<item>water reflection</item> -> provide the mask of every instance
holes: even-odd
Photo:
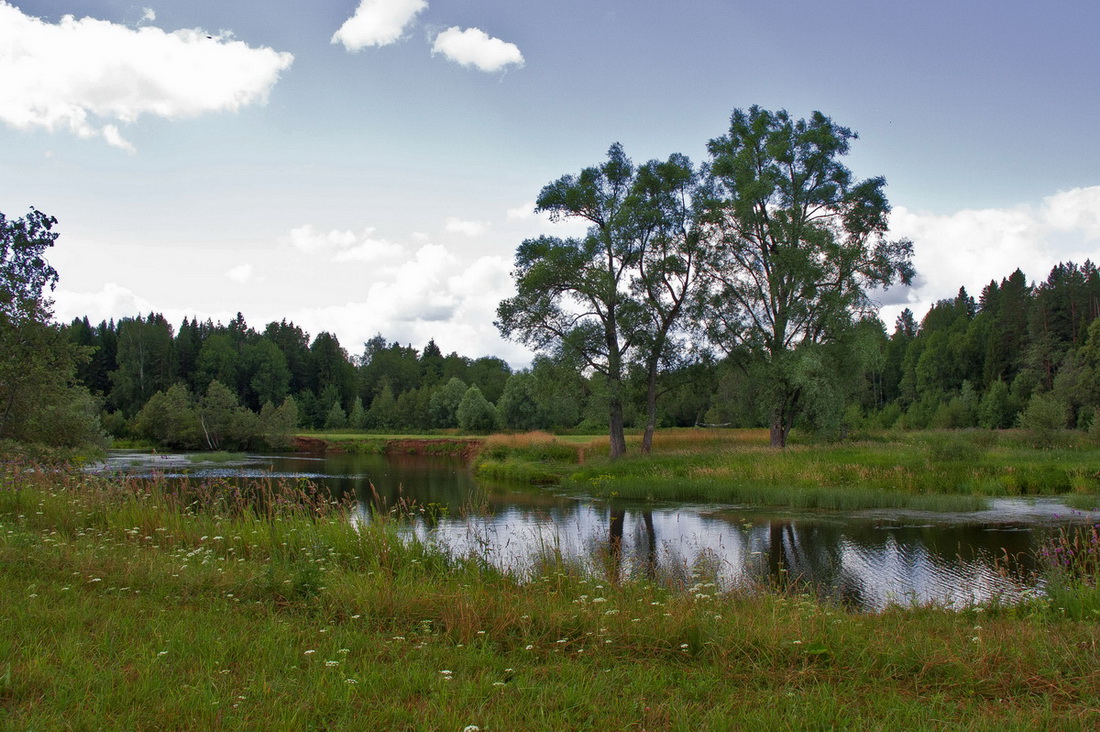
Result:
[[[206,466],[168,461],[153,465],[166,475],[187,475],[193,480],[211,476],[302,478],[322,483],[336,498],[355,498],[352,522],[367,523],[376,510],[417,507],[408,534],[439,544],[457,555],[475,555],[509,571],[533,575],[546,560],[570,562],[615,581],[643,577],[667,579],[691,588],[713,582],[717,588],[769,586],[820,593],[852,607],[878,610],[891,604],[934,603],[957,608],[998,598],[1009,601],[1034,589],[1032,554],[1061,525],[1095,519],[1051,500],[996,500],[989,511],[947,515],[877,510],[844,515],[727,507],[609,503],[557,495],[544,489],[480,485],[460,460],[411,456],[254,456],[235,465]],[[115,456],[112,468],[143,472],[141,458]],[[176,473],[165,469],[165,462],[176,466]]]

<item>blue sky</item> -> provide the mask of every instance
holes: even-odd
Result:
[[[1019,267],[1039,281],[1058,260],[1096,258],[1100,234],[1100,43],[1100,14],[1091,1],[878,3],[867,0],[744,2],[345,0],[51,1],[0,1],[0,212],[18,217],[32,205],[59,218],[62,235],[50,258],[61,274],[56,309],[59,319],[86,314],[95,320],[157,310],[177,322],[187,314],[226,320],[239,310],[255,328],[286,316],[313,333],[332,330],[354,354],[374,332],[419,347],[433,336],[445,351],[499,355],[520,366],[530,355],[499,338],[492,323],[496,302],[510,294],[511,256],[525,236],[577,231],[531,216],[530,207],[543,184],[602,160],[611,142],[620,141],[637,163],[681,151],[701,162],[707,140],[725,132],[731,110],[756,104],[805,117],[816,109],[860,133],[847,162],[858,176],[885,175],[893,208],[892,230],[916,241],[917,286],[882,296],[887,323],[906,304],[919,313],[963,284],[973,292]]]

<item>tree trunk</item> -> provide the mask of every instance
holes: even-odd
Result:
[[[647,418],[641,446],[641,453],[645,455],[649,455],[651,451],[656,422],[656,367],[650,369],[647,388]]]
[[[622,403],[617,395],[611,399],[609,407],[609,417],[610,459],[615,460],[626,454],[626,449]]]

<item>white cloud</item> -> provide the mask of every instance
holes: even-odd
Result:
[[[456,25],[439,33],[434,40],[432,54],[441,53],[451,60],[464,66],[473,66],[488,73],[498,71],[510,65],[520,67],[524,66],[524,58],[516,45],[488,35],[478,28],[459,29]]]
[[[1044,281],[1052,267],[1060,262],[1073,261],[1080,264],[1087,258],[1096,258],[1095,244],[1090,245],[1100,234],[1100,186],[1076,189],[1046,197],[1038,206],[1023,206],[1007,209],[964,210],[948,215],[935,215],[896,206],[891,216],[891,236],[911,238],[914,243],[914,263],[918,277],[913,287],[908,290],[906,303],[884,308],[882,317],[888,326],[901,307],[908,306],[920,317],[937,300],[954,297],[961,285],[976,299],[991,280],[1001,281],[1019,267],[1031,281]],[[890,291],[889,300],[896,301],[896,291]]]
[[[548,212],[536,212],[536,204],[534,200],[506,210],[506,221],[520,223],[528,236],[537,236],[541,234],[547,234],[563,237],[581,237],[585,235],[590,225],[588,221],[580,217],[563,217],[553,221]]]
[[[506,211],[506,218],[511,221],[519,221],[531,219],[536,216],[535,210],[537,204],[532,200],[514,208],[511,208]]]
[[[254,276],[254,269],[252,265],[247,263],[236,266],[226,272],[226,277],[235,282],[241,284],[245,284],[253,280]]]
[[[326,256],[337,262],[355,261],[370,262],[397,257],[406,252],[402,245],[383,239],[372,238],[374,228],[368,228],[358,235],[349,230],[332,230],[327,233],[317,232],[312,225],[308,224],[291,230],[286,240],[293,247],[307,254]]]
[[[1100,238],[1100,185],[1086,188],[1077,188],[1045,198],[1042,213],[1045,222],[1058,231],[1081,231],[1090,240]]]
[[[489,229],[490,225],[488,222],[468,220],[462,220],[455,217],[447,217],[445,225],[445,231],[453,233],[459,233],[469,237],[476,237],[482,235]]]
[[[368,46],[384,46],[396,42],[418,14],[428,7],[426,0],[362,0],[354,13],[336,32],[331,39],[332,43],[342,43],[348,51],[357,51]]]
[[[292,314],[294,322],[314,334],[323,330],[337,333],[343,345],[353,353],[375,333],[382,333],[387,339],[420,347],[433,337],[445,352],[455,350],[464,355],[496,354],[519,365],[529,362],[532,355],[520,346],[503,341],[492,324],[499,301],[513,294],[509,263],[500,257],[483,257],[471,263],[465,263],[443,245],[429,244],[420,248],[408,259],[369,286],[363,299],[338,305],[301,311]]]
[[[18,129],[68,130],[82,138],[100,137],[113,146],[133,150],[114,123],[132,123],[145,114],[176,120],[219,111],[234,111],[254,103],[263,104],[281,72],[290,67],[294,56],[265,47],[253,48],[225,33],[210,37],[200,29],[182,29],[171,33],[149,26],[135,29],[101,20],[65,15],[57,25],[24,14],[17,8],[0,0],[0,120]]]
[[[155,21],[156,17],[155,11],[151,8],[146,7],[142,9],[142,22],[151,22]]]
[[[99,292],[75,292],[60,287],[54,294],[55,305],[54,309],[55,319],[62,323],[86,316],[94,324],[111,319],[119,319],[123,317],[133,317],[138,314],[152,312],[156,308],[150,301],[113,282],[107,282]]]

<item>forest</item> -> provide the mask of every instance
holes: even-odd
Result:
[[[728,132],[708,142],[709,160],[698,166],[681,154],[636,165],[615,142],[603,162],[548,183],[539,194],[535,209],[553,220],[573,219],[588,226],[583,237],[541,236],[523,241],[515,250],[514,295],[498,303],[496,326],[502,335],[527,345],[536,354],[530,366],[518,371],[497,357],[444,354],[433,339],[419,348],[378,335],[350,351],[329,331],[312,335],[286,319],[255,330],[240,313],[226,325],[187,317],[177,328],[158,312],[92,324],[86,317],[55,326],[48,294],[59,278],[43,256],[56,239],[55,219],[35,210],[20,220],[0,218],[0,348],[0,440],[71,445],[113,437],[191,449],[284,448],[296,430],[365,430],[392,433],[435,431],[608,430],[611,459],[625,453],[624,428],[642,430],[641,451],[647,453],[657,426],[769,427],[772,446],[783,447],[792,428],[816,439],[836,440],[860,430],[1025,427],[1049,440],[1063,429],[1089,430],[1100,440],[1100,275],[1092,261],[1059,263],[1039,282],[1017,269],[973,295],[961,287],[955,297],[935,303],[919,322],[907,308],[890,327],[879,319],[876,297],[894,285],[911,285],[913,241],[890,239],[884,177],[857,179],[841,161],[857,135],[819,112],[799,120],[755,107],[733,111]]]
[[[420,349],[375,336],[352,356],[331,333],[308,334],[291,322],[272,322],[257,332],[240,315],[228,324],[184,320],[178,329],[156,313],[92,325],[86,318],[74,320],[61,330],[73,345],[92,348],[89,360],[77,366],[76,377],[104,405],[103,425],[116,437],[143,437],[182,447],[207,447],[198,420],[170,419],[169,411],[212,410],[219,399],[240,423],[220,436],[219,445],[245,446],[260,436],[262,425],[282,409],[286,429],[344,429],[413,432],[453,428],[474,432],[535,429],[592,431],[606,428],[606,390],[599,375],[588,375],[566,357],[537,357],[529,368],[515,371],[499,358],[443,354],[433,340]],[[864,428],[1009,428],[1017,426],[1027,410],[1032,421],[1044,420],[1053,428],[1090,428],[1100,400],[1100,271],[1089,261],[1056,265],[1042,282],[1032,282],[1018,269],[987,285],[976,299],[962,288],[955,298],[937,302],[919,322],[905,309],[890,332],[876,316],[860,319],[822,353],[830,368],[823,369],[813,405],[796,426],[829,438]],[[767,386],[750,360],[736,353],[720,359],[701,357],[663,375],[658,410],[660,426],[726,425],[732,427],[767,426],[769,416],[755,395]],[[632,428],[643,420],[645,373],[637,366],[628,370],[625,421]]]

